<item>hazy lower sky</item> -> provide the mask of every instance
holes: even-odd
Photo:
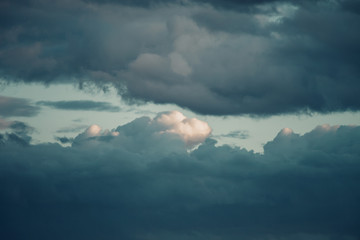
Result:
[[[76,85],[68,84],[59,84],[47,86],[39,84],[12,84],[1,87],[0,92],[2,96],[28,99],[30,104],[41,107],[36,116],[28,117],[21,117],[19,116],[7,118],[13,120],[20,120],[25,122],[36,129],[32,134],[34,143],[54,142],[56,137],[71,137],[83,131],[89,126],[93,124],[100,125],[102,128],[111,130],[119,125],[130,122],[136,118],[144,116],[155,117],[157,113],[174,110],[179,111],[190,117],[194,117],[207,122],[212,129],[212,137],[218,140],[218,145],[227,144],[237,146],[258,152],[263,152],[263,145],[274,138],[279,131],[284,128],[291,128],[295,133],[303,134],[311,130],[316,126],[325,124],[336,125],[357,125],[360,121],[360,112],[343,112],[323,114],[322,113],[300,114],[287,114],[263,117],[237,116],[224,116],[202,115],[180,107],[173,104],[160,104],[148,103],[140,105],[127,105],[116,93],[115,89],[111,88],[106,92],[96,89],[79,90]],[[118,109],[111,109],[101,106],[105,110],[99,111],[93,108],[87,109],[83,107],[79,109],[63,108],[56,108],[38,103],[41,102],[57,102],[65,100],[68,101],[85,101],[104,102]]]
[[[0,239],[50,239],[159,240],[163,239],[190,240],[240,239],[249,240],[355,240],[360,238],[360,124],[360,1],[354,0],[221,0],[106,0],[1,0],[0,5]]]

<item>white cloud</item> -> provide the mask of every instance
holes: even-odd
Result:
[[[128,141],[128,138],[132,138],[137,137],[139,141],[145,141],[152,142],[156,138],[158,142],[160,138],[169,142],[181,140],[185,144],[186,148],[192,148],[201,143],[209,136],[212,130],[206,122],[193,118],[188,118],[178,111],[171,111],[160,113],[153,119],[146,118],[139,118],[127,124],[120,126],[115,130],[102,130],[100,126],[93,124],[82,133],[75,138],[75,143],[78,143],[82,141],[99,137],[118,137],[117,144],[120,142]]]
[[[95,124],[91,125],[88,129],[86,129],[85,133],[87,137],[99,136],[101,131],[101,127]]]
[[[280,134],[284,136],[290,135],[293,134],[293,130],[290,128],[284,128],[280,131],[279,135]]]
[[[177,111],[170,111],[172,112],[167,112],[159,114],[154,120],[158,123],[164,126],[167,129],[160,132],[161,133],[174,133],[179,135],[183,139],[187,146],[191,148],[198,144],[202,143],[211,133],[211,129],[209,125],[205,122],[194,118],[187,118],[181,113]]]

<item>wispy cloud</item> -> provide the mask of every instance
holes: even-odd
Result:
[[[50,107],[52,108],[64,110],[85,111],[101,111],[114,112],[118,112],[122,109],[119,108],[121,107],[115,106],[107,102],[103,102],[87,100],[77,100],[75,101],[39,101],[38,100],[37,105]]]
[[[229,138],[246,139],[250,137],[248,136],[250,136],[248,131],[246,130],[236,130],[232,131],[226,134],[215,135],[214,137],[216,138],[218,137],[222,138],[221,137]]]
[[[65,127],[57,130],[56,132],[59,133],[75,133],[83,130],[87,128],[89,126],[87,125],[75,125],[73,126]]]
[[[0,116],[5,117],[21,116],[22,117],[31,117],[37,115],[40,109],[38,106],[36,106],[32,105],[30,101],[26,99],[21,98],[17,98],[4,96],[0,96]]]

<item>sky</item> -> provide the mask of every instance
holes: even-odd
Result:
[[[138,240],[167,239],[192,240],[233,239],[256,240],[356,240],[360,238],[360,111],[360,2],[356,0],[241,0],[181,0],[177,1],[159,0],[71,0],[1,0],[0,8],[0,238],[5,239],[121,239]]]

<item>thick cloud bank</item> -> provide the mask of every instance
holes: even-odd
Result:
[[[271,141],[266,144],[262,155],[243,149],[226,146],[215,146],[216,141],[209,138],[198,148],[189,153],[184,142],[189,140],[183,135],[189,131],[178,130],[185,128],[203,129],[204,123],[185,118],[178,112],[161,113],[156,119],[141,118],[110,131],[105,131],[95,124],[75,138],[71,147],[63,147],[58,144],[23,145],[9,135],[0,135],[0,239],[98,239],[111,240],[116,239],[153,240],[166,239],[206,240],[213,239],[278,240],[289,239],[330,240],[334,239],[353,240],[359,239],[360,206],[360,126],[320,126],[302,136],[295,133],[290,129],[284,129]]]
[[[144,1],[62,1],[13,0],[0,2],[0,77],[9,81],[40,82],[47,84],[54,82],[77,82],[82,87],[92,82],[102,87],[106,85],[115,86],[123,98],[133,102],[139,100],[160,103],[174,103],[202,114],[243,114],[266,115],[307,111],[328,112],[360,109],[359,89],[360,65],[360,3],[354,0],[333,0],[304,1],[284,0],[233,1],[229,0],[169,1],[164,0]]]

